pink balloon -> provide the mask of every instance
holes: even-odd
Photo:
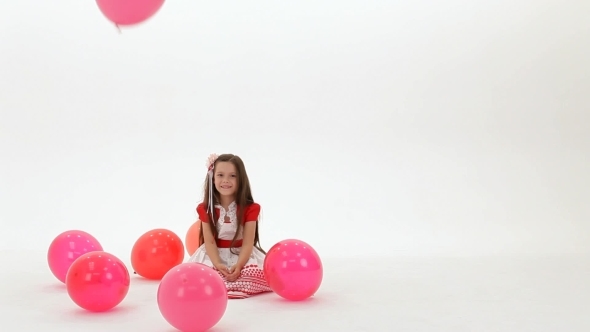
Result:
[[[271,289],[280,296],[288,300],[297,301],[303,300],[313,296],[320,286],[323,278],[323,268],[321,260],[316,251],[308,244],[302,241],[294,239],[288,239],[276,243],[268,252],[265,259],[263,267],[265,277]]]
[[[167,322],[177,329],[184,332],[203,331],[208,330],[218,323],[226,311],[228,300],[227,289],[223,280],[217,272],[208,266],[198,263],[183,263],[169,270],[161,280],[157,293],[157,299],[159,310]]]
[[[67,272],[71,265],[77,258],[86,253],[96,251],[102,251],[103,249],[98,240],[91,235],[83,231],[77,230],[69,230],[58,235],[50,244],[47,255],[47,260],[51,271],[58,280],[65,283]]]
[[[79,306],[84,309],[95,312],[100,312],[109,310],[118,305],[127,295],[130,285],[130,275],[124,263],[118,258],[112,254],[101,251],[95,251],[80,256],[72,265],[67,273],[66,282],[67,291],[71,299]]]
[[[163,6],[164,0],[96,0],[96,2],[103,15],[117,25],[134,25],[143,22],[151,17]]]

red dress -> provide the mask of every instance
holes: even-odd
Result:
[[[244,266],[237,280],[232,282],[227,281],[223,275],[219,272],[220,276],[224,279],[228,292],[228,298],[233,299],[249,297],[253,295],[272,291],[266,282],[263,271],[263,266],[265,255],[262,251],[254,247],[248,261]],[[241,247],[242,234],[239,235],[233,249],[236,254],[232,253],[230,247],[231,242],[237,230],[237,204],[234,202],[228,206],[227,212],[220,204],[215,206],[216,213],[219,217],[217,224],[217,230],[218,234],[217,245],[220,259],[228,268],[237,263]],[[188,262],[195,262],[204,264],[215,269],[211,261],[206,252],[205,246],[203,243],[189,259]],[[257,222],[260,211],[260,204],[254,203],[247,206],[244,212],[244,218],[245,222]],[[206,206],[202,203],[197,206],[197,212],[201,221],[208,223],[209,218],[206,212]]]

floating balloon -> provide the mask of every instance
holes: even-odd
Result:
[[[47,257],[48,264],[53,275],[62,282],[65,283],[67,272],[71,265],[77,258],[86,253],[96,251],[102,251],[103,249],[101,245],[97,239],[91,235],[83,231],[77,230],[70,230],[62,233],[55,237],[48,248]]]
[[[87,253],[79,257],[71,266],[67,274],[66,281],[67,292],[71,299],[79,306],[84,309],[95,312],[99,312],[106,311],[113,308],[123,301],[127,294],[130,286],[130,275],[124,263],[112,254],[101,251],[97,251]]]
[[[172,231],[165,229],[153,229],[143,234],[135,243],[132,249],[131,258],[132,267],[137,274],[148,279],[159,280],[172,268],[184,261],[184,246],[180,238]]]
[[[154,15],[164,5],[164,0],[96,0],[96,2],[103,15],[118,26],[129,25],[134,25],[145,21]]]
[[[202,221],[197,221],[190,226],[185,237],[185,241],[186,249],[190,257],[191,256],[192,256],[200,246],[201,244],[199,236],[200,236],[201,222]]]
[[[316,251],[308,244],[302,241],[294,239],[288,239],[276,243],[267,253],[263,266],[264,274],[270,288],[278,295],[288,300],[297,301],[306,299],[314,294],[319,288],[321,284],[323,276],[323,268],[321,260]]]
[[[157,301],[160,312],[167,322],[180,331],[205,331],[211,328],[219,322],[225,313],[228,302],[227,290],[224,281],[216,271],[205,265],[198,263],[183,263],[170,270],[161,280],[157,293]]]

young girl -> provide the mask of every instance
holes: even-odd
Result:
[[[263,272],[263,265],[266,253],[259,245],[258,224],[260,205],[254,202],[247,174],[243,162],[238,156],[230,154],[223,154],[219,156],[214,154],[209,157],[207,178],[205,182],[204,199],[196,208],[201,223],[200,240],[202,244],[187,261],[201,263],[216,269],[224,280],[228,291],[228,299],[240,299],[249,297],[256,294],[272,291],[265,280]]]

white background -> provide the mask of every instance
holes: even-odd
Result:
[[[265,248],[286,237],[308,241],[323,256],[373,255],[590,253],[590,62],[590,5],[584,1],[368,1],[301,0],[297,1],[168,1],[150,22],[118,33],[92,1],[48,1],[20,0],[0,3],[0,250],[45,250],[55,235],[69,229],[82,229],[96,236],[107,250],[127,259],[135,239],[152,228],[169,228],[182,238],[196,216],[194,208],[201,199],[206,157],[212,152],[239,154],[246,163],[255,199],[263,206],[262,239]]]

